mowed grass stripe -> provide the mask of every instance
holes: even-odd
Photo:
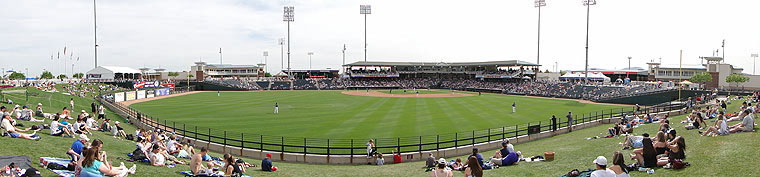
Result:
[[[546,120],[553,114],[564,115],[565,110],[573,110],[575,114],[612,108],[620,108],[619,106],[599,105],[590,105],[568,100],[557,100],[495,94],[485,94],[481,96],[438,98],[385,98],[345,95],[337,91],[259,91],[255,92],[222,92],[220,97],[212,91],[133,104],[132,107],[160,119],[185,124],[194,125],[232,132],[240,132],[278,136],[321,138],[383,138],[441,134],[513,125]],[[511,102],[518,102],[518,113],[511,113]],[[280,104],[280,114],[273,114],[274,101]]]

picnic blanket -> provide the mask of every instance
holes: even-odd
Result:
[[[12,156],[0,156],[0,167],[8,166],[10,163],[14,163],[15,165],[16,166],[20,168],[25,169],[31,168],[31,162],[30,157],[26,156],[14,156],[10,155]]]
[[[60,165],[66,166],[72,161],[69,159],[60,158],[48,157],[40,157],[40,162],[43,167],[48,167],[46,166],[50,163],[54,163]],[[55,173],[61,177],[74,177],[75,173],[74,171],[62,170],[54,170],[48,169]]]
[[[589,170],[581,171],[580,171],[579,175],[576,177],[590,177],[592,172],[596,170],[592,169],[587,169]],[[567,174],[563,175],[559,177],[567,177]]]
[[[150,160],[149,159],[145,159],[141,161],[140,162],[150,163]],[[133,155],[132,153],[127,153],[127,156],[131,158]],[[127,161],[133,161],[130,159],[123,159]]]
[[[190,171],[179,171],[177,172],[186,176],[194,177],[196,175],[192,175],[194,174]],[[219,175],[219,177],[230,177],[230,175]],[[250,177],[252,176],[244,175],[241,177]]]

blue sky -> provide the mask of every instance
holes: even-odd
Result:
[[[281,65],[278,38],[286,37],[286,23],[282,22],[282,5],[295,5],[295,21],[291,25],[291,59],[293,68],[303,69],[308,67],[308,52],[314,52],[313,68],[339,68],[341,64],[341,48],[347,44],[346,62],[363,60],[364,18],[359,12],[359,4],[372,4],[373,12],[368,18],[368,59],[378,61],[442,61],[449,62],[507,60],[517,59],[536,62],[536,44],[537,12],[532,0],[415,1],[403,0],[370,1],[366,0],[291,0],[287,1],[265,0],[164,0],[160,1],[142,0],[119,1],[113,0],[98,0],[98,51],[99,65],[113,65],[133,67],[166,68],[173,71],[188,70],[192,62],[201,60],[213,63],[219,63],[219,47],[223,48],[224,63],[251,64],[264,62],[263,51],[270,51],[267,61],[270,70],[279,70]],[[600,0],[591,10],[590,67],[613,69],[627,67],[627,56],[633,56],[632,66],[645,67],[645,61],[661,58],[665,64],[678,64],[679,50],[684,50],[684,63],[699,64],[698,56],[708,56],[721,45],[721,40],[726,39],[726,62],[745,68],[745,73],[751,73],[752,61],[749,54],[760,52],[760,25],[757,21],[756,7],[760,7],[760,1],[742,0],[709,1],[697,0],[671,0],[667,1],[645,0]],[[92,1],[86,0],[57,1],[53,0],[26,0],[22,1],[0,1],[0,62],[4,68],[29,69],[32,75],[38,75],[43,69],[58,73],[71,73],[72,61],[76,72],[85,72],[93,67],[93,34]],[[579,0],[547,0],[547,6],[542,8],[541,61],[545,69],[552,69],[556,61],[560,69],[583,69],[586,10]],[[50,56],[62,51],[65,45],[68,54],[73,51],[74,60],[50,60]]]

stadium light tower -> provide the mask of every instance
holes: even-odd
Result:
[[[589,67],[588,60],[588,44],[589,28],[590,6],[595,5],[596,5],[596,0],[583,0],[583,5],[587,7],[587,26],[586,35],[585,56],[585,64],[584,81],[587,82],[588,82],[588,65]]]
[[[283,21],[287,22],[287,42],[288,50],[287,48],[288,62],[287,68],[288,72],[288,75],[289,79],[293,79],[290,64],[290,22],[294,22],[294,7],[292,6],[285,6],[284,8]]]
[[[360,14],[363,14],[365,18],[364,23],[365,30],[364,31],[364,60],[366,63],[367,59],[367,15],[370,14],[371,14],[371,5],[360,5]]]
[[[751,53],[751,57],[753,58],[753,75],[755,75],[755,69],[756,59],[758,58],[758,54],[756,53],[752,54]]]
[[[97,39],[97,25],[96,8],[96,0],[93,0],[93,5],[94,29],[94,56],[95,68],[99,67],[98,66],[97,61],[97,46],[98,48]]]
[[[312,54],[313,56],[314,52],[308,52],[307,55],[309,55],[309,69],[312,69]]]
[[[534,4],[535,5],[533,6],[538,8],[538,23],[537,42],[537,63],[535,64],[540,64],[540,40],[541,14],[541,7],[546,6],[546,4],[545,0],[535,0]]]
[[[268,69],[267,58],[269,56],[269,52],[268,51],[264,51],[263,53],[264,59],[265,69],[265,73],[269,71]]]
[[[281,66],[280,70],[282,70],[284,67],[284,47],[285,39],[283,38],[279,38],[279,44],[281,47]]]
[[[631,67],[631,61],[632,57],[628,56],[627,59],[629,60],[628,64],[628,68],[630,71]]]

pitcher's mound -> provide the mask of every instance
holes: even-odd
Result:
[[[455,97],[476,96],[472,94],[456,93],[451,93],[429,94],[393,94],[383,93],[375,91],[342,91],[341,93],[343,94],[359,96],[383,97],[410,97],[431,98],[451,97]]]

